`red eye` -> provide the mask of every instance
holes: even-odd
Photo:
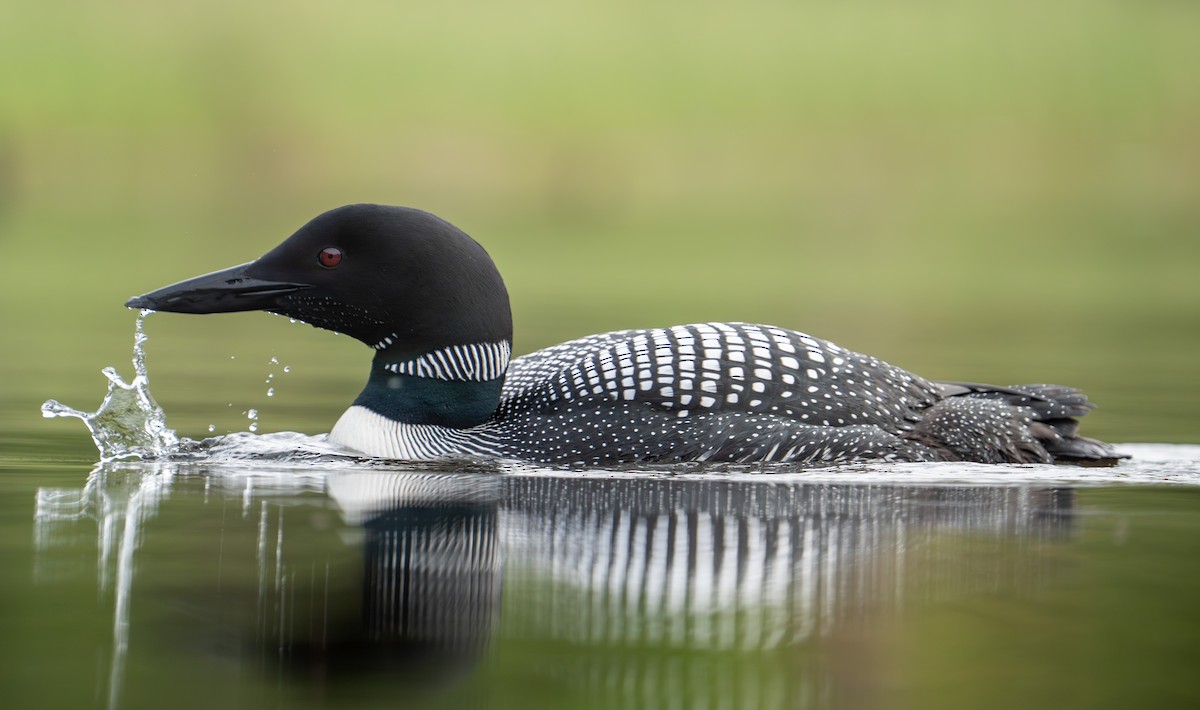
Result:
[[[318,258],[319,263],[324,267],[331,268],[338,266],[342,259],[343,255],[341,250],[336,247],[326,247],[319,253]]]

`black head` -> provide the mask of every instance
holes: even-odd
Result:
[[[432,214],[409,208],[367,204],[338,207],[315,218],[278,246],[255,261],[184,281],[129,300],[126,307],[185,313],[209,313],[264,310],[344,333],[373,346],[388,338],[394,341],[393,351],[417,353],[454,344],[511,341],[512,327],[508,296],[501,277],[485,250],[461,230]]]

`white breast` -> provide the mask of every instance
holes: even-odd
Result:
[[[489,445],[487,434],[481,429],[455,429],[433,425],[407,424],[394,421],[358,405],[349,408],[340,418],[328,436],[332,442],[371,457],[413,461],[426,461],[449,457],[478,455],[485,456],[497,455],[495,449]]]

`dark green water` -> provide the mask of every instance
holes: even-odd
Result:
[[[1137,458],[1116,471],[1031,467],[871,467],[765,475],[752,472],[558,472],[520,468],[460,470],[362,465],[335,459],[285,460],[272,436],[240,446],[251,460],[83,465],[42,456],[0,459],[0,550],[2,554],[0,664],[7,707],[521,707],[900,707],[1186,707],[1200,700],[1193,678],[1200,627],[1196,598],[1200,563],[1200,449],[1183,446],[1131,446]],[[56,437],[30,442],[52,450]]]

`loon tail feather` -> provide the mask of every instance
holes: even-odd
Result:
[[[989,400],[1006,404],[1028,419],[1023,435],[1014,440],[1018,450],[1023,452],[1029,448],[1027,439],[1031,438],[1052,462],[1091,466],[1112,466],[1129,456],[1118,452],[1109,444],[1077,434],[1079,425],[1078,419],[1096,407],[1083,392],[1075,388],[1050,384],[1036,384],[1005,386],[958,382],[937,382],[946,398],[959,399]],[[1038,460],[1036,454],[1027,460]]]

